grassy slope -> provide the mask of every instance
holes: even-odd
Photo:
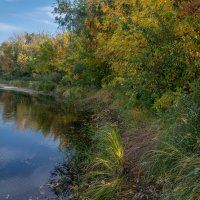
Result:
[[[109,133],[108,127],[112,127],[120,133],[123,145],[124,154],[123,159],[123,165],[115,165],[122,168],[123,173],[119,173],[115,174],[112,180],[115,187],[112,186],[109,191],[109,194],[112,194],[111,189],[115,192],[114,199],[140,199],[145,197],[149,199],[156,199],[158,195],[158,192],[156,188],[145,180],[145,176],[143,162],[146,158],[150,149],[152,148],[154,135],[151,121],[152,117],[149,113],[144,111],[140,109],[133,109],[125,108],[125,104],[127,100],[125,96],[121,93],[116,93],[116,91],[109,90],[100,90],[98,91],[90,92],[89,96],[82,101],[82,107],[89,109],[91,109],[94,114],[93,117],[93,121],[95,125],[94,133],[94,137],[101,143],[102,143],[101,137],[99,137],[99,131],[103,130]],[[101,181],[99,182],[93,177],[96,182],[101,183],[101,186],[106,185],[105,181]],[[102,189],[102,198],[100,195],[98,199],[106,199],[104,195],[104,191]],[[108,145],[107,147],[109,150],[112,145]],[[89,190],[94,188],[88,187]],[[108,199],[112,199],[109,195]],[[94,144],[98,144],[95,141]],[[92,197],[91,199],[97,199]]]

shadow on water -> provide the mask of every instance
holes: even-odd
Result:
[[[55,189],[55,194],[65,191],[68,196],[66,199],[70,199],[70,191],[69,186],[71,182],[71,178],[68,176],[69,172],[68,162],[72,158],[75,146],[83,144],[87,141],[87,136],[85,136],[83,129],[88,120],[89,115],[78,112],[73,106],[68,105],[65,103],[56,101],[53,97],[39,96],[24,94],[12,91],[0,91],[0,199],[23,200],[32,199],[57,199],[57,195],[54,195],[51,191],[51,189]],[[65,177],[65,181],[59,181]]]

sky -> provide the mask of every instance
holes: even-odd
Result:
[[[7,40],[15,34],[19,34],[25,32],[32,33],[34,32],[38,33],[43,33],[43,32],[51,34],[54,34],[59,30],[57,29],[58,25],[54,22],[54,18],[51,12],[52,12],[53,8],[52,7],[56,0],[0,0],[0,43],[6,40]]]

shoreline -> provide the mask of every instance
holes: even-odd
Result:
[[[36,95],[42,95],[52,97],[56,99],[56,101],[58,101],[62,102],[68,99],[68,98],[55,92],[51,92],[43,90],[32,89],[29,87],[14,86],[14,84],[8,84],[10,83],[3,84],[5,83],[0,83],[0,90],[10,91],[23,93],[25,94],[34,95],[38,96]]]
[[[21,87],[13,86],[12,86],[8,84],[0,84],[0,90],[6,90],[20,92],[30,94],[45,94],[44,91],[39,91],[31,89]]]
[[[124,165],[122,170],[124,171],[123,178],[124,180],[121,185],[122,191],[116,194],[115,200],[121,200],[121,198],[134,198],[139,200],[139,196],[149,192],[152,188],[147,186],[148,182],[144,183],[143,173],[140,172],[141,168],[140,164],[145,157],[151,147],[153,135],[148,129],[148,125],[142,126],[138,122],[135,127],[127,127],[131,125],[129,121],[125,127],[121,124],[120,120],[124,120],[118,112],[118,108],[112,108],[111,101],[112,103],[112,98],[109,93],[107,101],[104,98],[104,92],[100,91],[96,91],[96,93],[91,96],[89,95],[85,98],[79,99],[75,99],[73,103],[77,104],[81,109],[86,110],[90,110],[94,113],[92,117],[95,125],[100,128],[92,130],[94,135],[103,127],[107,124],[113,125],[117,123],[117,129],[120,129],[121,141],[123,143],[124,159]],[[32,89],[22,87],[18,86],[14,86],[10,84],[0,84],[0,90],[6,90],[19,92],[28,94],[33,95],[43,95],[52,96],[56,98],[59,94],[55,92],[50,94],[46,91],[39,91]],[[66,100],[67,98],[63,96],[60,96],[59,100]],[[148,198],[152,199],[153,194],[150,194]],[[144,139],[148,135],[148,141]],[[86,163],[86,165],[90,165],[92,163]],[[128,191],[132,193],[127,195]],[[145,119],[143,120],[145,124]],[[96,154],[98,155],[98,151]]]

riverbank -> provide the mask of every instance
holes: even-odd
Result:
[[[93,113],[92,117],[93,125],[89,130],[91,133],[90,138],[93,144],[90,149],[81,149],[91,155],[85,157],[82,163],[78,162],[73,163],[72,167],[76,166],[79,178],[79,182],[74,181],[73,185],[73,189],[78,197],[83,196],[92,195],[92,192],[99,190],[100,194],[98,195],[104,195],[104,199],[110,199],[113,197],[116,199],[141,199],[145,196],[149,199],[155,199],[157,192],[154,186],[149,185],[144,179],[144,169],[141,164],[145,159],[150,149],[152,148],[154,135],[150,127],[150,124],[147,119],[147,115],[141,110],[137,109],[129,110],[123,110],[123,96],[121,98],[115,96],[113,91],[102,90],[90,91],[89,95],[90,96],[81,94],[82,99],[77,99],[74,103],[82,109]],[[46,91],[36,91],[36,90],[17,87],[5,84],[0,84],[0,88],[33,94],[46,94]],[[116,156],[118,151],[121,152],[119,160],[121,164],[108,167],[110,171],[108,176],[108,171],[105,167],[105,163],[99,163],[97,167],[97,159],[106,162],[106,159],[110,160],[114,163],[116,163]],[[112,142],[108,141],[106,146],[101,147],[110,132],[114,133],[112,136],[115,144],[118,144],[116,149],[111,149]],[[96,187],[89,187],[95,183]],[[99,175],[90,175],[98,172]],[[99,152],[104,152],[100,156]],[[117,173],[111,172],[117,170]],[[106,151],[110,151],[109,155]],[[107,154],[106,158],[103,154]],[[96,166],[93,168],[88,166]],[[91,199],[95,199],[93,196]]]
[[[125,199],[132,199],[136,200],[149,199],[155,200],[158,199],[159,193],[156,184],[152,184],[149,180],[147,174],[148,173],[145,164],[149,158],[149,153],[153,148],[155,143],[154,139],[156,135],[156,129],[153,125],[155,119],[153,118],[152,114],[147,111],[137,108],[123,108],[126,100],[122,93],[116,94],[117,91],[99,90],[92,96],[86,98],[83,104],[85,107],[92,108],[94,114],[93,119],[97,125],[97,127],[101,127],[105,124],[111,124],[116,127],[117,127],[120,133],[123,146],[124,155],[123,160],[123,180],[120,189],[114,199],[118,200]]]
[[[63,88],[64,93],[56,93],[57,89],[51,91],[65,99],[84,112],[85,111],[92,113],[91,118],[92,125],[86,126],[87,140],[87,144],[78,146],[74,158],[70,164],[73,180],[71,184],[75,197],[74,199],[86,199],[97,200],[101,199],[130,200],[140,200],[147,199],[154,200],[158,199],[167,200],[199,200],[199,177],[197,173],[199,162],[199,132],[200,128],[199,92],[200,86],[197,82],[193,87],[193,91],[189,94],[185,94],[177,97],[175,104],[167,109],[161,110],[152,109],[146,110],[138,106],[127,106],[128,98],[122,91],[111,89],[79,88]]]

